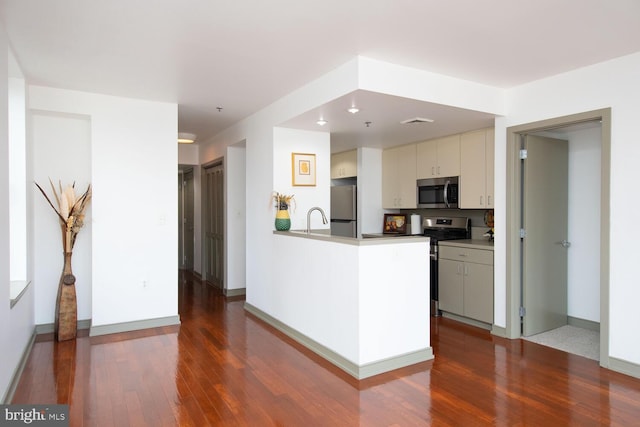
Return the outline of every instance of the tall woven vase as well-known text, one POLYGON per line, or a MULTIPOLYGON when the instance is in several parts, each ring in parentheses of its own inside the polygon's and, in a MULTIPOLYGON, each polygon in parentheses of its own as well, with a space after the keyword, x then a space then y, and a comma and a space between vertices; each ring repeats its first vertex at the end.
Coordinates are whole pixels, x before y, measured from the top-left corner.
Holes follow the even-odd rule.
POLYGON ((55 334, 58 341, 63 341, 75 339, 77 334, 77 304, 75 284, 76 279, 72 272, 71 264, 72 252, 67 250, 70 246, 68 236, 65 245, 63 272, 60 279, 56 302, 55 323, 55 334))
POLYGON ((275 220, 275 227, 277 231, 288 231, 291 226, 291 222, 287 203, 280 203, 277 210, 275 220))

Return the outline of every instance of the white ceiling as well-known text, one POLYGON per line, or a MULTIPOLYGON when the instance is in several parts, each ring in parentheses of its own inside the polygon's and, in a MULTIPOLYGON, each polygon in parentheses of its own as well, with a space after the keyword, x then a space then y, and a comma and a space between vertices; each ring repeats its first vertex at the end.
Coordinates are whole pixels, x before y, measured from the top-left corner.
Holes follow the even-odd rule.
MULTIPOLYGON (((28 83, 115 95, 179 103, 179 131, 196 133, 202 141, 358 55, 431 71, 498 87, 506 88, 602 61, 640 51, 640 0, 452 0, 325 0, 317 3, 303 0, 241 1, 199 0, 0 0, 0 16, 28 83)), ((486 115, 358 91, 355 95, 362 111, 354 116, 337 118, 351 100, 343 98, 290 121, 289 125, 308 129, 306 121, 325 111, 334 115, 329 125, 335 152, 365 140, 382 145, 391 138, 413 140, 485 126, 488 119, 486 115), (425 127, 425 131, 404 127, 405 134, 391 134, 398 131, 397 120, 423 115, 436 120, 433 124, 411 125, 425 127)))

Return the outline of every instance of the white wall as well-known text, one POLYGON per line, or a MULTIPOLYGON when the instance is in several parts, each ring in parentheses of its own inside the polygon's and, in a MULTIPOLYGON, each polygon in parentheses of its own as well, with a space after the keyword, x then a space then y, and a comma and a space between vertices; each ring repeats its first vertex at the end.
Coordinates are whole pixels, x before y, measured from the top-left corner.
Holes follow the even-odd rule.
POLYGON ((381 194, 382 194, 382 149, 363 147, 358 149, 358 227, 359 236, 363 233, 382 233, 383 214, 381 194))
MULTIPOLYGON (((27 233, 26 158, 26 90, 24 78, 20 77, 10 77, 8 90, 9 100, 9 146, 10 206, 11 238, 10 236, 11 248, 10 271, 12 281, 27 281, 27 233)), ((10 55, 10 62, 16 62, 12 55, 10 55)), ((13 68, 18 66, 14 63, 13 68)))
MULTIPOLYGON (((310 109, 356 90, 358 61, 354 60, 341 66, 319 79, 312 82, 235 125, 208 141, 201 143, 200 154, 200 162, 204 164, 225 155, 226 147, 242 141, 246 141, 246 225, 245 230, 247 238, 246 247, 246 274, 247 302, 262 310, 269 299, 268 290, 272 279, 273 259, 274 255, 271 250, 273 240, 274 218, 275 214, 270 208, 270 194, 276 188, 274 180, 274 127, 310 109)), ((241 232, 229 229, 226 238, 235 240, 241 232)), ((227 168, 225 172, 228 176, 238 172, 227 168)), ((300 198, 296 198, 305 206, 309 203, 300 198)), ((290 174, 290 168, 287 172, 283 172, 283 177, 290 174)), ((327 193, 327 205, 330 198, 327 193)), ((321 199, 314 201, 324 203, 321 199)), ((329 161, 327 156, 327 169, 329 161)))
MULTIPOLYGON (((291 229, 306 229, 307 211, 313 207, 320 207, 329 219, 330 213, 330 138, 329 132, 317 132, 280 128, 274 128, 274 148, 273 161, 274 175, 273 180, 274 184, 273 191, 289 195, 293 194, 295 198, 294 208, 290 209, 291 223, 291 229), (304 153, 315 154, 316 162, 316 186, 292 186, 292 153, 304 153)), ((312 212, 310 224, 312 229, 330 229, 330 223, 323 224, 320 212, 312 212)), ((273 218, 275 218, 275 203, 267 204, 273 218)), ((265 199, 269 201, 269 196, 265 199)))
POLYGON ((601 151, 601 130, 599 127, 570 133, 566 136, 569 141, 569 188, 568 197, 569 201, 568 240, 572 243, 568 253, 568 315, 576 318, 599 322, 600 317, 600 201, 601 175, 600 171, 601 151))
POLYGON ((637 142, 637 117, 640 110, 640 88, 637 78, 640 68, 640 53, 630 55, 521 86, 508 91, 508 117, 496 119, 496 235, 495 248, 496 324, 502 326, 506 324, 505 297, 506 281, 505 272, 506 264, 505 219, 506 205, 506 127, 603 108, 611 107, 612 117, 611 140, 611 164, 610 273, 610 356, 636 364, 640 364, 640 343, 635 325, 640 324, 640 312, 635 308, 640 297, 636 266, 640 251, 635 243, 640 236, 640 228, 628 226, 629 214, 640 211, 640 198, 632 196, 635 183, 640 182, 640 170, 636 164, 640 154, 640 146, 637 142))
POLYGON ((234 239, 225 239, 226 248, 225 253, 227 261, 225 268, 225 289, 241 289, 246 288, 246 255, 245 251, 246 233, 246 173, 245 169, 246 157, 246 148, 242 144, 227 147, 227 154, 225 158, 226 210, 228 216, 226 220, 226 230, 233 230, 234 239), (227 175, 227 170, 234 171, 227 175))
MULTIPOLYGON (((151 319, 158 319, 177 316, 177 260, 178 256, 177 203, 177 104, 153 102, 35 86, 29 88, 30 106, 34 111, 89 116, 91 125, 91 182, 94 190, 91 205, 92 247, 91 251, 92 273, 92 327, 151 319)), ((40 319, 44 313, 36 313, 40 319)))
POLYGON ((262 310, 299 332, 360 366, 426 349, 430 346, 428 269, 428 241, 399 241, 384 245, 368 245, 360 246, 305 238, 275 235, 272 250, 279 255, 275 261, 275 279, 269 289, 267 302, 262 310), (391 266, 406 264, 404 268, 396 269, 391 266))
POLYGON ((198 146, 195 144, 178 144, 178 163, 181 165, 199 165, 199 155, 198 146))
POLYGON ((366 90, 451 106, 500 115, 506 112, 505 94, 502 89, 497 88, 443 75, 359 56, 358 60, 359 70, 359 88, 366 90))
MULTIPOLYGON (((34 331, 34 320, 33 309, 34 303, 33 286, 29 286, 14 306, 10 308, 11 244, 10 240, 11 236, 10 207, 11 203, 9 170, 11 162, 9 155, 9 109, 10 103, 13 108, 24 109, 25 99, 9 101, 9 81, 11 77, 14 92, 12 96, 24 94, 24 82, 18 82, 14 79, 22 74, 10 50, 3 26, 0 22, 0 170, 5 172, 0 175, 0 301, 0 338, 0 403, 5 403, 11 382, 34 331)), ((21 259, 20 268, 28 267, 28 263, 21 259)), ((15 111, 24 119, 24 111, 15 111)), ((23 248, 26 252, 20 256, 25 257, 28 252, 28 248, 23 248)))
MULTIPOLYGON (((47 193, 52 202, 56 204, 49 180, 50 178, 56 187, 61 183, 63 188, 68 184, 76 183, 76 194, 82 194, 91 181, 91 125, 89 116, 80 116, 34 112, 31 116, 32 174, 29 181, 38 183, 47 193)), ((35 289, 35 321, 37 325, 54 324, 56 299, 59 281, 63 266, 63 250, 58 217, 33 183, 28 189, 35 194, 33 206, 33 235, 36 237, 32 240, 34 273, 33 282, 35 289)), ((74 248, 72 260, 72 269, 76 279, 76 289, 78 313, 78 320, 91 319, 92 261, 92 204, 87 208, 85 225, 78 234, 74 248)))
MULTIPOLYGON (((0 300, 5 302, 0 304, 0 348, 9 349, 14 344, 10 341, 12 326, 10 320, 10 308, 8 302, 10 298, 10 185, 8 173, 3 173, 0 177, 0 300)), ((0 170, 9 171, 8 116, 8 54, 9 50, 4 28, 0 34, 0 101, 0 162, 0 170)), ((0 356, 0 391, 3 403, 6 392, 19 359, 9 352, 1 351, 0 356)))

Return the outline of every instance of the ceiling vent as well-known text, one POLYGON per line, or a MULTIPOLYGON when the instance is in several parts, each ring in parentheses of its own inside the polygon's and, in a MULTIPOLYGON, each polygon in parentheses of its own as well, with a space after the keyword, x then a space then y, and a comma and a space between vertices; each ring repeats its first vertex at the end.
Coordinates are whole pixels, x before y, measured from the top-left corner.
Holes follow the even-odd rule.
POLYGON ((404 124, 424 123, 431 123, 435 121, 432 119, 417 117, 413 118, 412 118, 404 120, 399 123, 404 124))

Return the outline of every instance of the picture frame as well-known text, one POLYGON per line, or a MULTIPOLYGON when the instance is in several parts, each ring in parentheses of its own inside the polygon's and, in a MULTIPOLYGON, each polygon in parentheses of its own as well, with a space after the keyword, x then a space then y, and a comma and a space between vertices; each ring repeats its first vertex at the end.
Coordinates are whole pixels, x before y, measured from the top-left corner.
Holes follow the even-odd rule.
POLYGON ((383 223, 383 234, 406 234, 407 230, 407 215, 398 213, 385 213, 383 223))
POLYGON ((308 153, 292 153, 292 186, 316 186, 316 155, 308 153))

